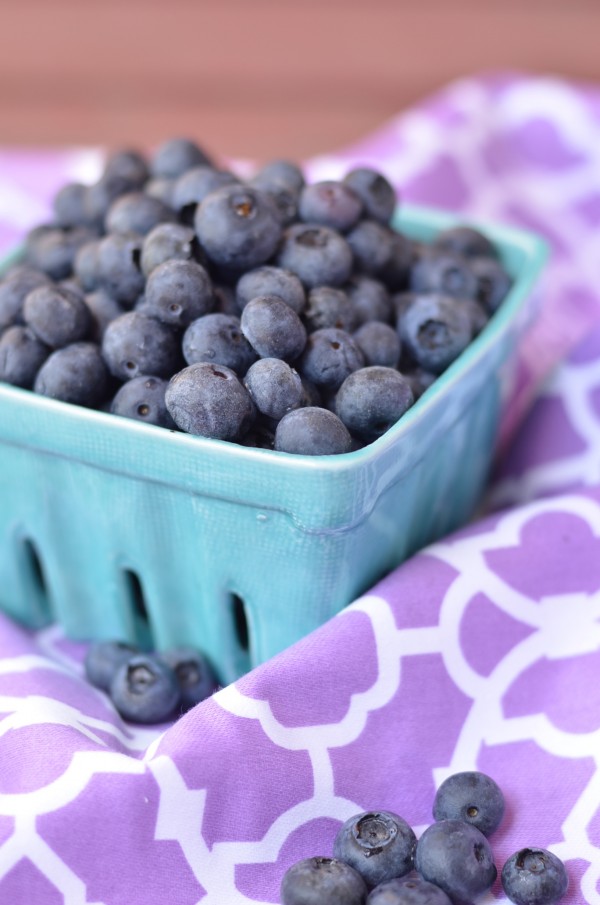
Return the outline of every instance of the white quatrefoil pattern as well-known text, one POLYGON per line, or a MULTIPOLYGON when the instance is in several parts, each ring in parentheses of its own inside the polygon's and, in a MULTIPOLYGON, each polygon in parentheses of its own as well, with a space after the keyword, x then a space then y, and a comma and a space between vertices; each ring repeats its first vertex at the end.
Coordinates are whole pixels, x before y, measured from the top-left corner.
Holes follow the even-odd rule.
MULTIPOLYGON (((310 178, 334 177, 357 162, 381 167, 408 199, 532 227, 548 236, 553 253, 542 287, 542 312, 523 345, 520 378, 510 415, 514 428, 532 398, 537 399, 501 460, 482 515, 476 521, 416 555, 326 625, 169 725, 142 729, 122 722, 104 695, 84 681, 81 664, 85 648, 64 638, 58 625, 33 635, 0 616, 0 904, 5 905, 248 905, 280 902, 280 882, 285 869, 301 857, 331 854, 334 835, 344 819, 362 810, 378 808, 398 812, 420 833, 429 825, 435 788, 453 771, 479 769, 495 778, 507 798, 506 818, 490 840, 498 868, 516 850, 529 845, 549 848, 565 862, 571 883, 564 904, 600 903, 600 318, 600 92, 553 80, 499 76, 461 81, 346 151, 307 162, 310 178)), ((52 192, 67 178, 92 176, 100 163, 97 152, 33 154, 0 151, 0 242, 4 249, 47 212, 52 192)), ((506 901, 499 881, 479 902, 506 901)))

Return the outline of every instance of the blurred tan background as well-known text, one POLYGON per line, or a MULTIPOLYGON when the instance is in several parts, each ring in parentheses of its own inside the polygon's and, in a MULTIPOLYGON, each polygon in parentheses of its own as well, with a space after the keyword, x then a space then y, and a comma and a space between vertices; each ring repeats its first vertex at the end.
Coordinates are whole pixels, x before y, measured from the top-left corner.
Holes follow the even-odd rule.
POLYGON ((190 135, 218 155, 264 159, 277 156, 304 157, 342 147, 453 78, 483 70, 514 69, 600 81, 600 0, 275 0, 0 0, 0 143, 6 145, 102 144, 148 147, 171 135, 190 135))

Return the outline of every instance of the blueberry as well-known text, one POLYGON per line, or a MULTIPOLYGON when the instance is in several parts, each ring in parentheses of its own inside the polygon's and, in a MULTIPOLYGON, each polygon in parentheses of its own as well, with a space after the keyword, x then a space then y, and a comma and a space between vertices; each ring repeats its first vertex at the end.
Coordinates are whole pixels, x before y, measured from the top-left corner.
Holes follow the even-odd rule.
POLYGON ((89 335, 92 327, 92 318, 89 310, 80 296, 57 286, 44 285, 32 290, 25 299, 23 306, 23 316, 26 323, 40 340, 52 348, 56 349, 84 339, 89 335))
POLYGON ((397 202, 395 190, 385 176, 378 171, 365 167, 359 167, 348 172, 342 181, 356 194, 363 204, 367 217, 384 224, 388 224, 394 212, 397 202))
POLYGON ((51 352, 50 348, 38 339, 32 331, 27 327, 16 325, 5 330, 0 337, 0 381, 27 389, 32 389, 38 371, 51 352))
POLYGON ((350 334, 337 328, 325 328, 315 331, 308 336, 304 352, 298 363, 298 369, 301 375, 320 387, 337 390, 349 374, 364 366, 364 357, 359 347, 350 334))
POLYGON ((264 186, 285 184, 290 190, 297 192, 301 191, 305 183, 304 175, 300 167, 294 162, 283 159, 277 159, 268 162, 259 169, 253 176, 253 181, 264 186))
POLYGON ((162 722, 170 718, 174 713, 180 699, 179 686, 173 669, 158 658, 148 655, 138 654, 132 656, 117 668, 110 684, 109 693, 114 706, 123 718, 132 722, 146 724, 162 722))
POLYGON ((169 429, 175 429, 175 424, 167 410, 165 402, 165 395, 168 381, 149 375, 141 375, 124 383, 115 395, 111 403, 110 412, 115 415, 129 418, 169 429))
POLYGON ((323 857, 312 857, 300 861, 288 868, 283 877, 281 887, 281 905, 364 905, 367 893, 367 889, 361 876, 350 866, 339 860, 323 857))
POLYGON ((270 357, 294 361, 302 352, 306 343, 306 330, 300 319, 293 309, 277 296, 259 296, 248 303, 244 308, 241 315, 241 329, 250 344, 260 357, 270 357))
POLYGON ((205 152, 192 140, 185 138, 174 138, 166 141, 155 150, 150 165, 151 174, 155 177, 177 178, 187 171, 197 166, 212 166, 212 162, 205 152))
POLYGON ((242 377, 258 356, 242 332, 239 317, 220 313, 211 313, 192 322, 185 332, 182 341, 182 351, 188 365, 203 361, 226 366, 242 377))
POLYGON ((325 408, 307 406, 293 410, 284 416, 277 425, 275 436, 275 449, 279 451, 304 455, 333 455, 349 452, 352 445, 352 438, 340 419, 332 412, 325 408))
POLYGON ((539 848, 524 848, 511 856, 502 867, 501 881, 505 893, 510 900, 518 905, 551 905, 559 900, 566 893, 568 886, 568 876, 561 860, 549 851, 539 848))
POLYGON ((393 368, 380 366, 368 366, 355 371, 346 378, 339 389, 335 398, 335 411, 351 433, 369 442, 383 435, 408 409, 413 404, 414 398, 410 384, 402 374, 393 368))
POLYGON ((237 440, 247 432, 255 417, 255 408, 247 391, 233 370, 221 365, 199 362, 183 369, 172 377, 166 392, 166 405, 175 423, 184 431, 206 437, 225 440, 237 440))
POLYGON ((168 378, 176 372, 182 363, 180 345, 176 332, 169 326, 139 311, 129 311, 113 320, 106 328, 102 341, 102 354, 111 373, 120 380, 127 380, 142 374, 148 374, 168 378))
POLYGON ((266 262, 274 253, 281 239, 282 229, 272 202, 265 193, 250 186, 230 185, 216 190, 207 195, 197 209, 195 217, 195 230, 201 245, 211 261, 238 273, 258 266, 266 262))
POLYGON ((354 227, 360 218, 363 211, 363 205, 360 199, 350 187, 344 183, 332 180, 313 183, 304 187, 300 195, 298 208, 299 216, 304 222, 318 224, 344 232, 354 227))
POLYGON ((56 223, 61 227, 87 226, 90 220, 88 208, 88 187, 84 184, 73 182, 65 185, 57 192, 53 200, 53 210, 56 223))
POLYGON ((284 234, 277 261, 278 265, 297 274, 304 285, 310 288, 318 285, 340 286, 349 279, 352 269, 352 252, 345 238, 338 232, 330 228, 316 224, 300 224, 289 226, 284 234))
POLYGON ((142 271, 147 279, 154 268, 168 260, 176 259, 181 260, 197 260, 200 256, 200 251, 193 229, 176 223, 160 223, 146 235, 143 243, 140 262, 142 271))
POLYGON ((102 288, 84 295, 84 301, 92 316, 92 323, 90 333, 90 339, 95 342, 100 343, 107 327, 114 319, 125 313, 125 310, 102 288))
POLYGON ((79 249, 88 242, 96 237, 96 233, 86 227, 79 226, 71 228, 41 227, 31 231, 26 239, 25 248, 27 262, 33 267, 44 272, 53 280, 60 280, 68 277, 72 274, 75 257, 79 249))
POLYGON ((98 287, 99 281, 99 249, 101 240, 95 239, 82 245, 78 250, 73 261, 73 271, 74 275, 79 281, 86 292, 94 291, 98 287))
POLYGON ((121 149, 111 154, 106 161, 103 176, 109 179, 116 178, 124 180, 134 189, 142 189, 149 178, 149 169, 144 155, 134 149, 121 149))
POLYGON ((305 290, 298 276, 290 270, 268 265, 263 266, 249 271, 241 276, 236 286, 236 296, 240 311, 254 298, 265 295, 275 295, 281 298, 298 314, 302 314, 305 308, 306 302, 305 290))
POLYGON ((23 323, 23 316, 22 311, 25 298, 33 289, 50 284, 48 277, 43 272, 28 266, 21 266, 5 276, 0 283, 0 331, 10 326, 23 323))
POLYGON ((474 826, 487 836, 491 835, 501 823, 505 807, 504 797, 499 787, 493 779, 485 774, 477 771, 466 771, 451 775, 442 783, 436 793, 433 808, 433 816, 436 821, 448 819, 462 820, 474 826))
POLYGON ((491 849, 486 838, 476 827, 458 820, 445 820, 433 824, 424 831, 417 844, 415 856, 415 868, 424 879, 440 887, 454 900, 470 902, 491 887, 497 875, 491 849))
POLYGON ((208 274, 203 266, 192 260, 169 259, 154 268, 147 279, 145 290, 145 309, 147 314, 156 318, 164 323, 183 328, 187 327, 195 320, 211 310, 214 303, 212 283, 208 274))
POLYGON ((310 331, 328 327, 336 327, 350 333, 355 329, 358 323, 355 309, 349 297, 342 289, 333 287, 320 286, 310 289, 308 296, 308 304, 304 314, 304 321, 310 331))
POLYGON ((384 882, 375 887, 369 894, 366 901, 366 905, 452 905, 451 900, 441 888, 417 876, 407 876, 402 878, 395 878, 384 882))
POLYGON ((116 233, 105 236, 98 245, 97 269, 98 276, 97 285, 93 288, 103 288, 118 302, 125 307, 131 307, 135 302, 144 289, 144 277, 140 265, 143 238, 136 234, 122 234, 116 233))
POLYGON ((91 643, 87 651, 84 662, 85 675, 90 683, 101 690, 108 691, 112 680, 118 668, 135 654, 139 653, 138 647, 127 642, 109 640, 91 643))
POLYGON ((512 285, 511 278, 499 261, 488 257, 474 257, 469 260, 470 268, 476 279, 477 283, 476 298, 488 313, 494 313, 498 308, 508 293, 512 285))
POLYGON ((182 710, 186 711, 211 695, 215 689, 217 684, 214 672, 206 656, 194 648, 185 646, 170 649, 160 653, 159 658, 166 663, 174 671, 179 687, 182 710))
POLYGON ((447 229, 439 233, 432 246, 441 251, 468 257, 497 257, 496 249, 492 243, 481 231, 465 226, 455 226, 447 229))
POLYGON ((194 223, 194 218, 197 207, 210 192, 227 185, 239 184, 239 179, 231 172, 220 170, 207 166, 199 166, 187 171, 178 178, 173 188, 172 195, 172 205, 182 222, 190 225, 194 223))
POLYGON ((387 289, 382 282, 364 274, 358 274, 353 276, 343 288, 352 302, 355 312, 357 324, 361 324, 373 320, 391 324, 394 318, 394 309, 391 297, 387 289))
POLYGON ((476 298, 478 290, 477 280, 466 259, 453 254, 436 252, 432 252, 423 255, 413 267, 411 273, 411 288, 415 293, 430 292, 437 292, 459 298, 476 298))
POLYGON ((123 195, 114 201, 107 212, 105 224, 106 232, 111 233, 135 233, 145 236, 156 226, 161 223, 176 221, 176 214, 172 209, 158 199, 142 192, 132 192, 123 195))
POLYGON ((413 830, 403 818, 392 812, 386 811, 370 811, 353 816, 345 822, 336 835, 333 846, 334 856, 348 864, 360 873, 369 888, 373 888, 383 881, 403 876, 412 870, 416 840, 413 830))
POLYGON ((401 348, 401 342, 398 333, 389 324, 374 320, 362 324, 353 334, 353 338, 363 355, 366 366, 379 365, 391 368, 397 368, 400 360, 401 348))
POLYGON ((472 324, 468 311, 461 306, 459 301, 447 296, 434 294, 416 296, 400 320, 400 334, 403 342, 415 362, 426 370, 439 374, 449 366, 468 345, 472 337, 472 324))
POLYGON ((79 342, 64 347, 52 353, 40 368, 34 383, 34 391, 38 394, 74 404, 93 408, 99 406, 105 401, 109 386, 109 376, 99 348, 95 343, 79 342))
POLYGON ((244 385, 248 391, 259 413, 277 421, 290 411, 300 407, 305 404, 305 390, 300 377, 296 370, 280 359, 276 358, 262 358, 253 364, 248 370, 243 380, 244 385))

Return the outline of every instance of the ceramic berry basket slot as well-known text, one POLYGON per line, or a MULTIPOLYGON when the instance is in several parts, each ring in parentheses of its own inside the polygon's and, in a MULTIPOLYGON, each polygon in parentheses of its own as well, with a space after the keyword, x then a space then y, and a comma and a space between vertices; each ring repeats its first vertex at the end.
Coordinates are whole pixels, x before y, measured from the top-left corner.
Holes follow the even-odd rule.
MULTIPOLYGON (((325 457, 296 456, 196 437, 48 399, 27 391, 0 384, 0 607, 31 628, 57 620, 72 639, 121 638, 166 648, 180 643, 195 644, 211 657, 223 682, 229 682, 320 625, 419 548, 467 521, 478 503, 489 472, 506 391, 513 375, 515 347, 533 309, 532 292, 546 257, 546 246, 538 237, 517 229, 471 223, 489 235, 514 281, 512 290, 482 333, 393 428, 371 445, 351 453, 325 457)), ((452 215, 404 206, 393 224, 418 241, 431 242, 439 231, 458 223, 452 215)))

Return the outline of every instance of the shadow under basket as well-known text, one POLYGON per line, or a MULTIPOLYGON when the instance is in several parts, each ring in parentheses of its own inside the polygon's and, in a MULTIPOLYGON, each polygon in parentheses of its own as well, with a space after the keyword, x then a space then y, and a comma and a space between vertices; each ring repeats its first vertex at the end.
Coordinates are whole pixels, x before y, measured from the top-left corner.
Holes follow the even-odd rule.
MULTIPOLYGON (((161 649, 180 644, 194 644, 210 656, 223 684, 231 681, 322 624, 415 551, 467 521, 480 500, 492 463, 499 423, 516 364, 515 347, 534 310, 532 290, 546 259, 546 246, 538 237, 520 230, 469 221, 490 236, 514 281, 511 291, 483 332, 392 429, 368 447, 345 455, 310 457, 260 450, 179 433, 48 399, 10 386, 0 385, 0 609, 33 629, 57 620, 71 639, 122 639, 161 649)), ((394 223, 408 236, 429 243, 440 230, 459 222, 455 216, 404 205, 394 223)))

